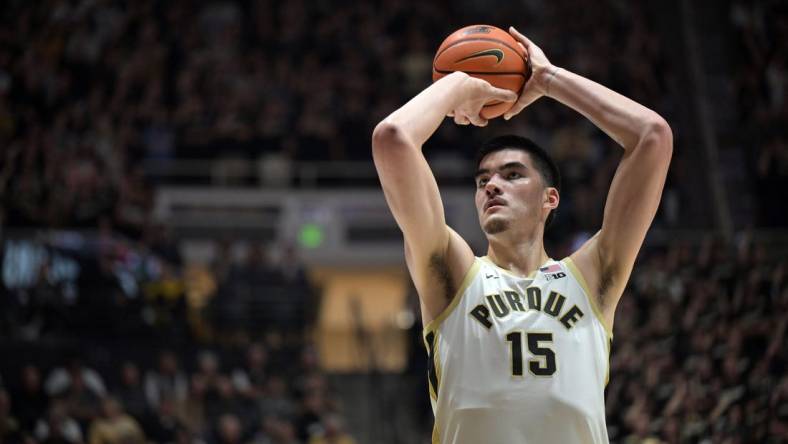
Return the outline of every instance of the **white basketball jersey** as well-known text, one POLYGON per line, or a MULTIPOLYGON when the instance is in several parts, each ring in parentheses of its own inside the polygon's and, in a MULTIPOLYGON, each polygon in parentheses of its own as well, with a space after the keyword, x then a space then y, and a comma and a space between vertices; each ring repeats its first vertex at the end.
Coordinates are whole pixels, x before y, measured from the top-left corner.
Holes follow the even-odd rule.
POLYGON ((604 324, 583 277, 569 257, 559 262, 551 259, 528 278, 519 277, 497 266, 485 257, 476 259, 450 305, 424 329, 424 337, 429 355, 429 387, 435 419, 432 443, 449 444, 608 443, 604 403, 604 392, 609 370, 609 349, 613 334, 604 324))

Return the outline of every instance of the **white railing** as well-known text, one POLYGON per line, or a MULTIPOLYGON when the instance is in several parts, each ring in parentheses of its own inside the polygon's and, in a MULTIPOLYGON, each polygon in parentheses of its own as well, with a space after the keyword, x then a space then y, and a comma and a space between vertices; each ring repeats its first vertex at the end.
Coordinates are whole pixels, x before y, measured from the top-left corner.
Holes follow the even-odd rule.
MULTIPOLYGON (((230 237, 240 241, 298 242, 307 230, 312 230, 313 238, 301 243, 301 254, 307 263, 323 265, 377 265, 402 264, 403 254, 402 238, 380 189, 351 189, 317 190, 210 187, 159 187, 157 191, 154 213, 155 218, 171 227, 178 234, 186 254, 209 262, 217 239, 230 237)), ((447 222, 473 245, 484 245, 484 239, 478 224, 473 198, 473 188, 465 189, 443 189, 442 194, 447 222)))

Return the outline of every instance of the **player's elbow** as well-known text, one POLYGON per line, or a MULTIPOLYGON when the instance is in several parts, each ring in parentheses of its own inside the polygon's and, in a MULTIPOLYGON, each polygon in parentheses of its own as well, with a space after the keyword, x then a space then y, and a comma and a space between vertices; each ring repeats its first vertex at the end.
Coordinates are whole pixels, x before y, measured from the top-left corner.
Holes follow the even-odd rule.
POLYGON ((642 133, 635 152, 638 158, 654 166, 657 171, 666 171, 672 156, 673 136, 672 131, 668 123, 658 114, 654 113, 645 123, 642 133))
POLYGON ((672 152, 673 142, 673 135, 671 127, 665 119, 656 113, 648 119, 644 136, 644 141, 650 146, 656 148, 669 158, 672 152))
POLYGON ((377 125, 374 130, 372 136, 372 143, 373 153, 382 150, 390 149, 396 147, 408 146, 407 137, 401 127, 397 124, 384 120, 377 125))

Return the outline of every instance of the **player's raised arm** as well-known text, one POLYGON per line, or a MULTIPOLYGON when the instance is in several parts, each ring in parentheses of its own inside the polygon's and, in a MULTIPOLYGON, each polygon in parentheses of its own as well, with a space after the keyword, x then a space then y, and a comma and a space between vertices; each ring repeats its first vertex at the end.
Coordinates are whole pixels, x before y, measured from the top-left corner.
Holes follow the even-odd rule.
POLYGON ((446 306, 455 284, 472 264, 473 254, 465 242, 446 225, 443 207, 436 181, 420 149, 448 114, 452 114, 458 124, 486 125, 487 121, 479 116, 482 106, 489 100, 515 101, 517 94, 494 88, 485 81, 473 78, 461 72, 455 72, 434 83, 379 123, 373 132, 372 143, 373 157, 387 202, 399 226, 404 234, 407 265, 421 298, 424 321, 428 321, 439 314, 446 306))
POLYGON ((613 179, 606 203, 601 230, 571 257, 585 276, 592 291, 598 293, 590 297, 597 297, 606 320, 612 325, 615 307, 623 291, 648 229, 658 208, 672 153, 672 134, 669 126, 663 118, 653 111, 593 81, 552 65, 537 46, 512 28, 511 32, 526 48, 531 58, 534 74, 519 102, 505 117, 510 117, 541 96, 546 95, 574 109, 586 117, 623 147, 625 152, 613 179))

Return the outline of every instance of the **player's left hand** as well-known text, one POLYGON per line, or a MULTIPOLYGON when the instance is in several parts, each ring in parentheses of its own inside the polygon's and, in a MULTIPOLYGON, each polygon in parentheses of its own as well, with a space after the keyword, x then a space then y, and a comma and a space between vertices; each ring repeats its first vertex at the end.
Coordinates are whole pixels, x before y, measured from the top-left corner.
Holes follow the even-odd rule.
POLYGON ((514 27, 510 27, 509 32, 527 53, 531 69, 531 76, 524 86, 518 100, 512 108, 503 115, 504 119, 508 120, 512 117, 518 114, 526 107, 538 99, 546 94, 551 78, 559 68, 551 64, 542 50, 530 40, 519 32, 514 27))

